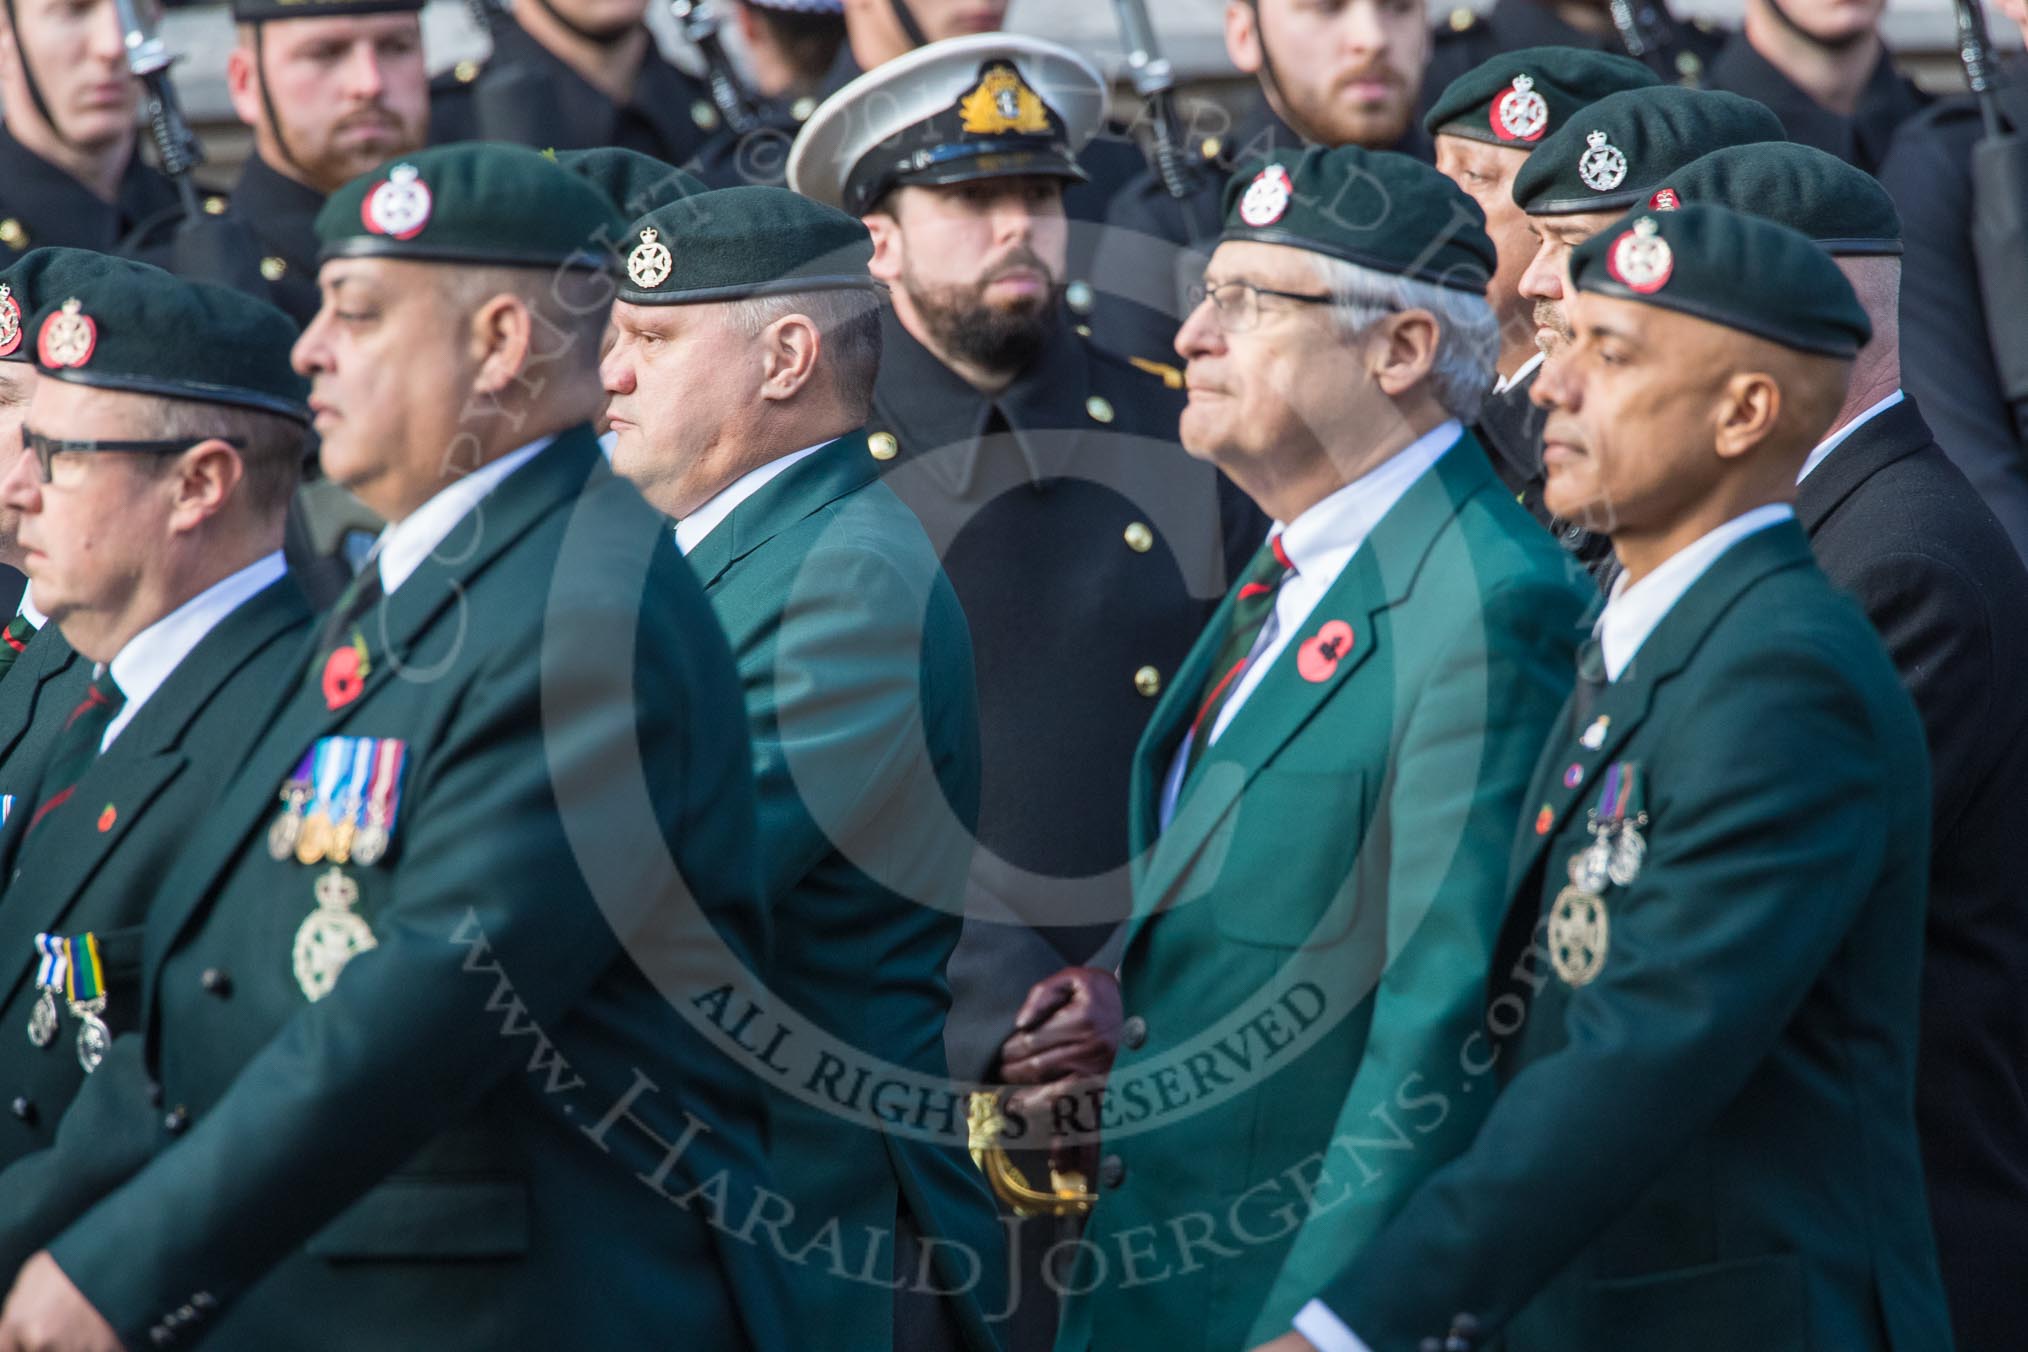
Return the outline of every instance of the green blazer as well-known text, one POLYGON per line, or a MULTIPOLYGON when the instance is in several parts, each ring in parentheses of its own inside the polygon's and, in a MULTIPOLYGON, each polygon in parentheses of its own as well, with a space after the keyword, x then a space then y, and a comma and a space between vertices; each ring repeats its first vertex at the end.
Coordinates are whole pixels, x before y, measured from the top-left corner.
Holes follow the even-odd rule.
MULTIPOLYGON (((244 711, 271 702, 274 692, 293 679, 311 613, 294 581, 284 576, 242 604, 204 636, 79 781, 72 801, 51 815, 24 846, 22 839, 39 797, 26 794, 0 833, 0 869, 9 879, 0 899, 0 1099, 10 1110, 0 1121, 0 1166, 50 1145, 55 1126, 85 1077, 75 1051, 77 1022, 65 1011, 56 1042, 38 1049, 23 1032, 36 998, 37 933, 96 934, 100 942, 109 1003, 102 1017, 117 1035, 139 1024, 141 926, 158 884, 204 817, 221 784, 239 767, 254 734, 244 711)), ((0 1212, 0 1236, 18 1231, 16 1220, 0 1212)))
POLYGON ((317 639, 274 710, 249 711, 264 731, 160 888, 144 942, 145 1055, 100 1067, 71 1111, 152 1122, 153 1155, 49 1245, 57 1262, 130 1345, 263 1348, 648 1346, 679 1328, 699 1348, 791 1346, 774 1253, 736 1234, 765 1182, 766 1101, 743 1063, 683 1015, 690 982, 764 960, 748 747, 731 660, 708 605, 656 514, 607 469, 588 427, 566 432, 496 487, 402 586, 337 636, 369 649, 357 691, 329 683, 317 639), (408 743, 394 843, 380 861, 347 868, 373 939, 319 1001, 298 986, 292 953, 328 866, 274 861, 266 846, 281 787, 304 752, 326 734, 402 738, 408 743))
POLYGON ((1512 1035, 1496 1067, 1507 1082, 1471 1149, 1434 1176, 1320 1297, 1375 1352, 1410 1352, 1462 1310, 1505 1332, 1508 1352, 1624 1347, 1649 1352, 1941 1352, 1952 1345, 1932 1244, 1913 1114, 1918 1000, 1928 859, 1928 776, 1922 728, 1866 617, 1818 572, 1801 528, 1785 522, 1736 543, 1684 594, 1585 718, 1560 722, 1539 760, 1513 860, 1516 941, 1493 974, 1487 1023, 1512 1035), (1602 956, 1595 977, 1574 987, 1548 954, 1550 915, 1613 762, 1635 763, 1645 784, 1647 859, 1630 885, 1602 889, 1606 928, 1587 951, 1602 956))
MULTIPOLYGON (((959 934, 980 778, 971 648, 963 613, 915 516, 883 485, 863 433, 851 433, 792 466, 739 506, 688 555, 729 637, 743 686, 755 758, 763 884, 776 939, 768 984, 780 1002, 862 1059, 947 1078, 942 1038, 950 1001, 943 970, 959 934)), ((777 1099, 772 1160, 777 1188, 793 1202, 804 1239, 835 1222, 850 1239, 845 1271, 860 1272, 860 1246, 876 1245, 882 1283, 893 1277, 892 1229, 901 1210, 922 1233, 970 1250, 977 1265, 938 1245, 937 1287, 963 1294, 951 1302, 971 1349, 989 1352, 1000 1344, 986 1317, 1004 1309, 1005 1245, 991 1197, 959 1140, 944 1144, 887 1133, 880 1118, 784 1093, 777 1099)), ((809 1348, 863 1349, 895 1346, 893 1291, 811 1262, 798 1270, 809 1348)))
POLYGON ((1559 550, 1502 488, 1477 443, 1463 435, 1381 520, 1185 784, 1168 830, 1159 830, 1159 795, 1223 639, 1230 597, 1179 671, 1141 744, 1133 784, 1135 903, 1120 976, 1127 1020, 1105 1103, 1092 1106, 1105 1136, 1085 1261, 1058 1345, 1065 1352, 1244 1348, 1286 1330, 1292 1314, 1367 1245, 1422 1177, 1469 1142, 1487 1098, 1460 1092, 1456 1048, 1479 1023, 1486 973, 1503 912, 1511 830, 1542 738, 1570 686, 1585 592, 1559 550), (1315 650, 1331 625, 1351 629, 1335 662, 1315 650), (1304 1219, 1304 1189, 1337 1199, 1304 1219), (1373 1144, 1334 1152, 1339 1138, 1373 1144))
POLYGON ((12 795, 17 806, 26 802, 29 810, 44 767, 64 722, 83 697, 92 677, 92 663, 79 657, 53 623, 45 623, 32 637, 0 683, 0 794, 12 795))

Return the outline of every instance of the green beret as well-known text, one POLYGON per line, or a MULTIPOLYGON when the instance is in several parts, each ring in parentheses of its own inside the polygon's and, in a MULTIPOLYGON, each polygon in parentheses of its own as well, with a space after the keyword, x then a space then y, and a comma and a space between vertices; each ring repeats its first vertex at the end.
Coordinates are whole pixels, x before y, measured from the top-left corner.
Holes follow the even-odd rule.
POLYGON ((1789 141, 1727 147, 1704 155, 1668 177, 1664 189, 1680 203, 1713 202, 1769 219, 1796 230, 1833 255, 1899 255, 1902 251, 1901 221, 1892 199, 1871 175, 1822 150, 1789 141))
POLYGON ((421 13, 424 0, 232 0, 230 8, 233 21, 237 23, 258 23, 299 18, 338 17, 352 15, 361 16, 395 12, 421 13))
POLYGON ((672 202, 704 192, 708 186, 697 176, 640 152, 625 148, 608 146, 557 152, 554 159, 562 168, 592 184, 610 200, 624 218, 631 219, 672 202))
POLYGON ((859 220, 841 211, 782 188, 749 185, 713 190, 663 206, 635 221, 627 233, 635 242, 625 261, 625 276, 617 291, 618 299, 645 306, 724 301, 764 295, 840 289, 879 290, 867 269, 873 250, 869 231, 859 220))
POLYGON ((1851 359, 1871 338, 1871 326, 1851 286, 1831 258, 1804 236, 1784 226, 1719 205, 1693 204, 1674 210, 1639 209, 1574 249, 1569 268, 1577 290, 1670 309, 1806 352, 1851 359))
POLYGON ((143 263, 102 255, 99 266, 57 288, 44 277, 34 325, 36 363, 42 376, 81 385, 254 409, 309 423, 308 382, 292 370, 289 353, 299 334, 293 320, 270 304, 226 287, 183 279, 143 263))
POLYGON ((1278 151, 1233 175, 1224 194, 1225 225, 1220 240, 1266 242, 1309 250, 1382 272, 1482 295, 1496 266, 1496 251, 1484 228, 1484 213, 1470 197, 1436 169, 1403 155, 1348 146, 1278 151))
POLYGON ((1784 128, 1774 113, 1757 101, 1726 92, 1661 86, 1608 95, 1585 109, 1583 114, 1544 139, 1517 173, 1512 191, 1513 200, 1532 216, 1619 210, 1644 202, 1671 175, 1697 157, 1727 146, 1786 139, 1784 128))
POLYGON ((0 273, 0 360, 27 363, 34 362, 34 346, 27 321, 48 302, 52 292, 68 296, 95 277, 110 260, 108 256, 89 250, 54 246, 34 249, 0 273))
POLYGON ((424 149, 385 164, 334 191, 318 214, 314 225, 322 244, 321 258, 377 257, 501 266, 608 268, 623 217, 601 191, 535 150, 495 142, 465 142, 424 149))
POLYGON ((1560 46, 1541 46, 1514 50, 1495 57, 1458 77, 1444 89, 1423 121, 1430 134, 1448 134, 1529 151, 1549 133, 1562 128, 1572 115, 1609 94, 1660 85, 1660 79, 1642 62, 1617 54, 1560 46))

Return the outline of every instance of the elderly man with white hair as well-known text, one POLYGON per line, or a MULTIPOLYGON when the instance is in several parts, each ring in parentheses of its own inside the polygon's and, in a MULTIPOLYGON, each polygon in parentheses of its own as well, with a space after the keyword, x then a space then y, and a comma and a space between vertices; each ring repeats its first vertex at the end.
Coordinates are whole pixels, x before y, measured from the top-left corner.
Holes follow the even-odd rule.
POLYGON ((1176 346, 1188 362, 1183 445, 1225 471, 1276 523, 1269 540, 1195 645, 1140 743, 1131 800, 1136 895, 1119 976, 1126 1018, 1106 1090, 1058 1107, 1057 1121, 1100 1136, 1099 1196, 1078 1254, 1059 1350, 1247 1348, 1285 1334, 1310 1297, 1372 1238, 1421 1178, 1467 1145, 1493 1093, 1483 999, 1505 908, 1507 863, 1534 760, 1571 686, 1584 591, 1465 431, 1492 385, 1497 325, 1483 294, 1496 260, 1477 205, 1435 170, 1402 156, 1344 147, 1279 155, 1233 181, 1223 233, 1176 346))

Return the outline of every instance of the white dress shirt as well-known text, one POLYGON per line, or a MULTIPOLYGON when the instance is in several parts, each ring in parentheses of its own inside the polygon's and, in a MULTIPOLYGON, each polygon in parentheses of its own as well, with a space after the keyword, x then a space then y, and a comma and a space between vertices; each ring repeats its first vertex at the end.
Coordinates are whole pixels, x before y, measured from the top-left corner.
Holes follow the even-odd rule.
POLYGON ((36 607, 32 599, 32 582, 25 586, 16 612, 28 621, 38 631, 45 626, 48 617, 36 607))
POLYGON ((1802 481, 1857 429, 1878 415, 1902 402, 1905 396, 1903 390, 1897 389, 1860 413, 1813 449, 1798 475, 1798 484, 1802 481))
POLYGON ((1492 391, 1493 396, 1503 394, 1524 381, 1539 368, 1544 359, 1544 354, 1539 350, 1509 377, 1498 377, 1492 391))
MULTIPOLYGON (((1296 571, 1279 588, 1273 613, 1256 640, 1248 666, 1208 732, 1209 744, 1215 744, 1378 523, 1463 434, 1459 421, 1449 420, 1422 436, 1399 453, 1310 507, 1285 527, 1278 523, 1272 529, 1296 571)), ((1166 828, 1179 797, 1193 736, 1187 732, 1172 761, 1162 794, 1161 823, 1166 828)))
POLYGON ((833 438, 770 461, 750 471, 720 491, 694 511, 677 522, 674 535, 678 547, 686 556, 739 506, 767 484, 796 464, 837 439, 833 438))
POLYGON ((391 595, 411 576, 485 496, 555 439, 546 435, 452 481, 404 519, 385 528, 365 566, 378 566, 384 595, 391 595))
MULTIPOLYGON (((1694 583, 1734 544, 1759 531, 1795 516, 1788 504, 1769 504, 1746 512, 1705 535, 1668 559, 1638 583, 1628 587, 1625 573, 1621 574, 1595 629, 1600 639, 1609 679, 1617 679, 1646 638, 1694 583)), ((1320 1300, 1312 1299, 1294 1316, 1293 1328, 1322 1352, 1373 1352, 1320 1300)))
POLYGON ((107 749, 187 656, 213 629, 246 602, 284 576, 286 569, 283 555, 278 549, 214 584, 131 638, 111 661, 111 674, 126 700, 103 734, 100 751, 107 749))

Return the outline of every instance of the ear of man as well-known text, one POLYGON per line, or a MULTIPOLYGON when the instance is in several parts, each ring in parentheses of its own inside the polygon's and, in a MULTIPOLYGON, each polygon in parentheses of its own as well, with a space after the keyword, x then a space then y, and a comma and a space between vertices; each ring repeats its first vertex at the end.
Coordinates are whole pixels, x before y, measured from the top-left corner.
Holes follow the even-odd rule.
POLYGON ((1369 368, 1378 387, 1391 398, 1399 398, 1420 386, 1429 376, 1434 366, 1441 333, 1437 318, 1426 310, 1412 309, 1386 316, 1374 325, 1370 337, 1369 368))
POLYGON ((807 386, 817 369, 823 346, 822 335, 816 323, 803 313, 790 313, 771 322, 759 336, 763 351, 763 379, 760 391, 762 399, 778 401, 793 398, 807 386))

